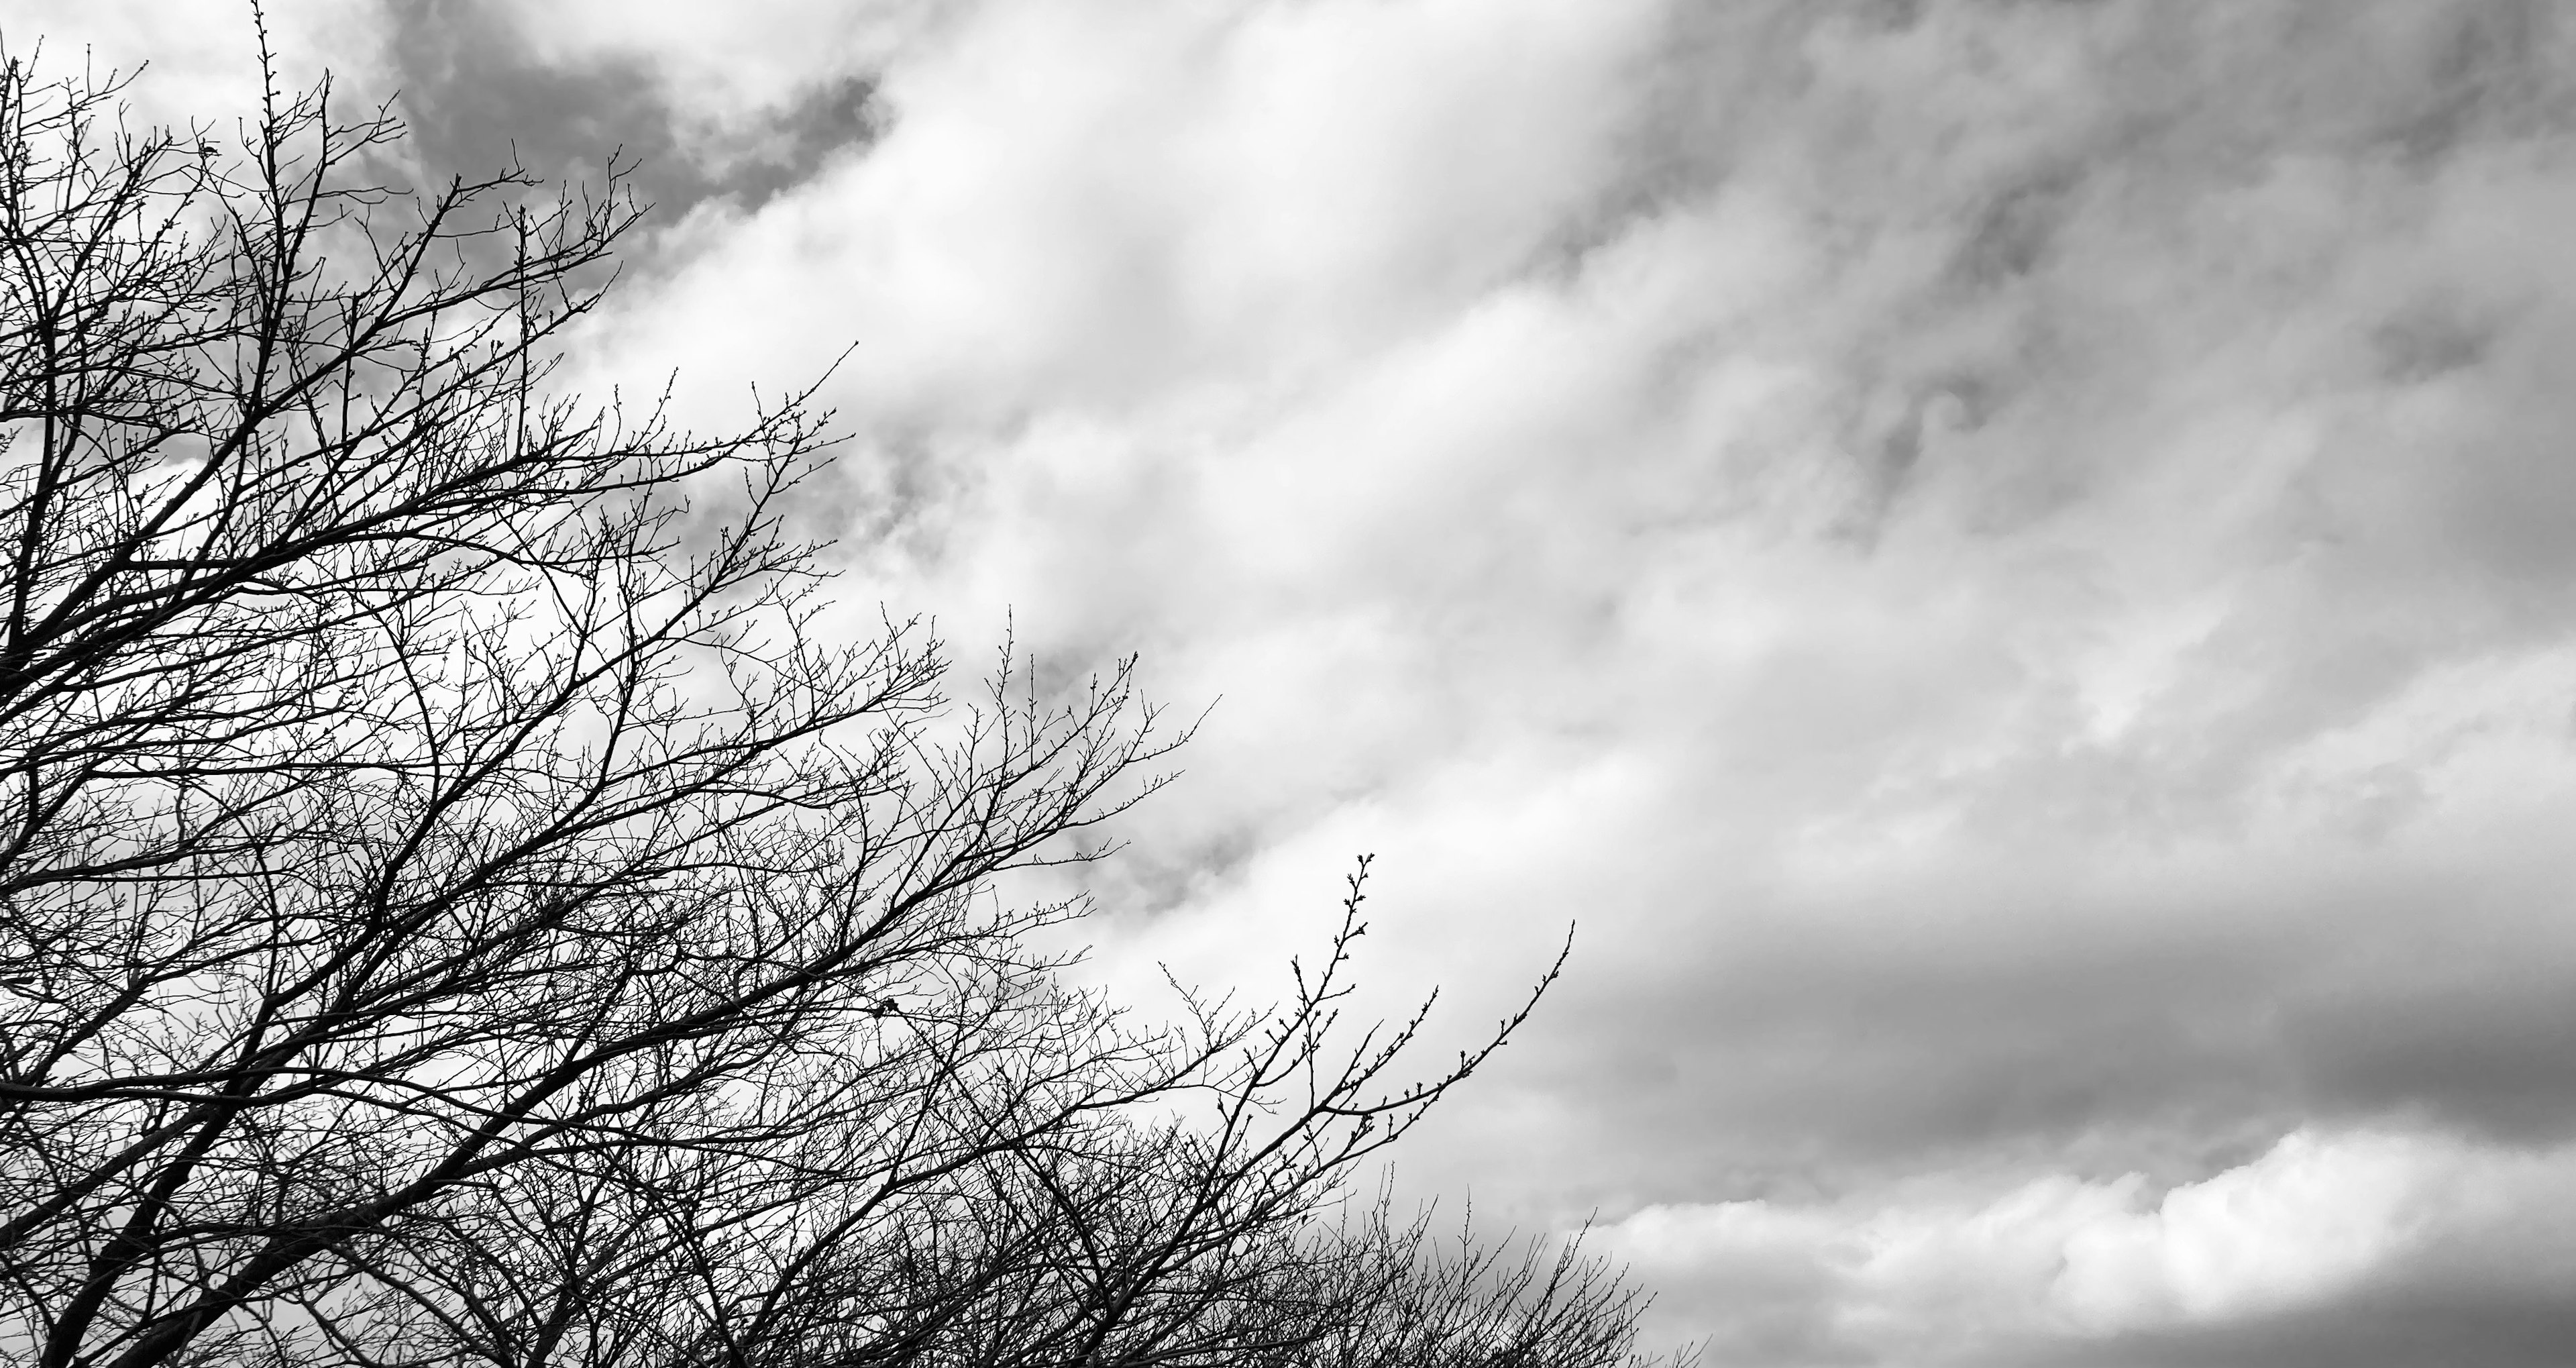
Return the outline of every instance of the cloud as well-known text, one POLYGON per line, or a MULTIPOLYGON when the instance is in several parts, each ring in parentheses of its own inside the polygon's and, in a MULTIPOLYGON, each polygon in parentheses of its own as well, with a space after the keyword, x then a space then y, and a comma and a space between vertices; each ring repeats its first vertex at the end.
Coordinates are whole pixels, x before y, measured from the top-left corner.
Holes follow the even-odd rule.
POLYGON ((2269 1344, 2259 1362, 2306 1361, 2324 1339, 2354 1364, 2417 1362, 2424 1324, 2444 1326, 2446 1362, 2520 1362, 2518 1341, 2535 1319, 2547 1323, 2576 1250, 2562 1223, 2532 1216, 2576 1200, 2576 1150, 2506 1150, 2423 1133, 2296 1131, 2248 1162, 2160 1190, 2143 1173, 2098 1180, 2053 1173, 1980 1197, 1961 1176, 1915 1176, 1893 1192, 1826 1203, 1765 1200, 1646 1208, 1601 1232, 1604 1244, 1662 1283, 1667 1321, 1717 1327, 1710 1351, 1716 1363, 1981 1362, 2093 1364, 2208 1361, 2269 1344), (2378 1345, 2321 1329, 2356 1314, 2412 1328, 2378 1345), (2466 1326, 2467 1312, 2501 1312, 2482 1330, 2466 1326))
MULTIPOLYGON (((567 41, 561 28, 485 0, 388 0, 382 53, 410 134, 406 150, 434 180, 449 175, 485 176, 511 165, 545 181, 602 182, 614 157, 630 191, 655 210, 654 224, 673 225, 711 198, 752 209, 813 174, 830 158, 859 150, 874 137, 872 83, 863 69, 805 69, 756 100, 709 101, 673 87, 690 74, 633 49, 567 41)), ((575 34, 626 32, 625 24, 604 24, 575 34)))
MULTIPOLYGON (((2548 231, 2570 208, 2568 25, 2531 6, 2011 4, 1897 6, 1238 5, 1157 13, 989 3, 911 41, 885 67, 886 139, 726 230, 627 321, 628 357, 710 357, 715 378, 796 372, 853 335, 852 597, 938 607, 971 640, 1013 607, 1024 645, 1076 662, 1139 647, 1159 691, 1190 706, 1221 695, 1180 789, 1136 818, 1136 852, 1108 871, 1103 976, 1145 983, 1155 962, 1252 984, 1313 932, 1349 853, 1381 853, 1374 968, 1390 989, 1447 981, 1462 1031, 1489 1017, 1577 920, 1574 975, 1528 1037, 1415 1148, 1488 1205, 1549 1221, 1802 1188, 1830 1205, 1923 1174, 2066 1169, 2197 1183, 2305 1127, 2424 1126, 2489 1144, 2556 1144, 2576 1121, 2576 947, 2559 924, 2576 666, 2565 548, 2569 267, 2548 231)), ((2078 1185, 2050 1209, 2069 1219, 2127 1197, 2078 1185)), ((2317 1327, 2248 1303, 2228 1323, 2317 1327)))
POLYGON ((1731 1361, 2131 1363, 2537 1361, 2570 1317, 2563 1287, 2515 1270, 2562 1267, 2576 1083, 2576 939, 2563 912, 2576 807, 2576 491, 2563 360, 2576 336, 2576 24, 2546 4, 2331 0, 1849 3, 1256 0, 1148 8, 1082 0, 823 6, 780 0, 749 22, 670 5, 423 9, 378 52, 415 73, 428 138, 462 156, 516 128, 558 162, 618 129, 688 178, 649 273, 580 357, 592 382, 681 373, 693 413, 814 374, 855 341, 831 391, 855 439, 821 518, 841 529, 852 632, 885 600, 980 646, 1004 625, 1059 670, 1141 649, 1153 688, 1189 713, 1218 698, 1180 785, 1133 816, 1131 853, 1102 870, 1101 977, 1147 992, 1159 961, 1205 982, 1259 985, 1328 918, 1349 855, 1380 853, 1368 968, 1388 1005, 1440 980, 1459 1034, 1490 1020, 1578 922, 1574 969, 1522 1040, 1410 1145, 1409 1172, 1516 1220, 1568 1225, 1596 1207, 1672 1286, 1666 1325, 1720 1333, 1731 1361), (867 142, 842 118, 857 80, 871 91, 867 142))
POLYGON ((1644 4, 1607 5, 1585 18, 1535 3, 1504 15, 1466 7, 1330 5, 1184 11, 1151 25, 1081 5, 976 7, 950 37, 885 72, 884 100, 902 127, 870 156, 731 236, 653 309, 689 329, 719 328, 745 371, 795 364, 861 340, 849 393, 875 423, 980 426, 1062 406, 1069 419, 1104 405, 1160 401, 1180 388, 1289 381, 1282 364, 1338 367, 1351 351, 1391 339, 1513 272, 1541 248, 1563 212, 1583 202, 1610 101, 1587 101, 1653 33, 1644 4), (738 308, 739 299, 800 307, 786 328, 772 308, 738 308), (1569 67, 1584 83, 1550 91, 1569 67))
MULTIPOLYGON (((260 36, 249 5, 198 6, 182 12, 143 0, 18 0, 0 20, 0 34, 13 56, 24 56, 41 40, 46 65, 58 74, 88 68, 96 73, 150 74, 124 92, 134 122, 179 124, 201 119, 221 138, 233 130, 236 119, 257 110, 261 87, 260 36)), ((374 7, 321 0, 266 0, 263 8, 282 87, 303 90, 329 71, 343 80, 342 91, 363 90, 371 100, 384 97, 384 73, 368 59, 377 37, 379 16, 374 7)))

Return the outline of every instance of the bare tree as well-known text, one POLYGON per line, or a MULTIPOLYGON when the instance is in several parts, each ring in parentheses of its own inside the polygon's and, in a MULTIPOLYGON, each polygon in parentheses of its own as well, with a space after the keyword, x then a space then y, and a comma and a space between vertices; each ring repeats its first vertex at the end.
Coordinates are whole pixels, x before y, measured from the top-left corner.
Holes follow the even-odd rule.
POLYGON ((377 186, 396 122, 276 88, 232 134, 124 126, 117 78, 50 81, 14 56, 0 73, 0 1180, 0 1357, 58 1368, 194 1363, 605 1365, 1614 1363, 1628 1351, 1637 1298, 1580 1260, 1536 1278, 1474 1252, 1433 1258, 1421 1227, 1319 1222, 1349 1174, 1476 1067, 1523 1017, 1427 1078, 1396 1069, 1422 1025, 1342 1027, 1361 891, 1354 875, 1339 939, 1274 1011, 1205 1003, 1152 1027, 1065 983, 1029 939, 1084 905, 1008 906, 991 891, 1005 870, 1096 857, 1099 825, 1150 791, 1172 744, 1122 668, 1069 698, 1042 699, 1005 661, 969 705, 949 702, 942 646, 914 622, 849 645, 817 631, 818 549, 785 533, 781 510, 831 445, 809 389, 714 437, 678 430, 659 403, 586 405, 551 381, 567 329, 598 307, 636 208, 611 181, 594 196, 549 191, 515 169, 418 195, 377 186))

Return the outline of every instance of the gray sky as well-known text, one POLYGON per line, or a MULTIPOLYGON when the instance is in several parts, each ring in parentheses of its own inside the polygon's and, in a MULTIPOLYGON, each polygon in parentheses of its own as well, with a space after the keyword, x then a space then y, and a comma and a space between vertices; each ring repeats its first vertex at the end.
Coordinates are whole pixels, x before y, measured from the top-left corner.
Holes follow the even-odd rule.
MULTIPOLYGON (((971 654, 1002 631, 1067 669, 1141 650, 1154 693, 1208 719, 1182 782, 1129 824, 1134 849, 1105 872, 1098 975, 1144 995, 1156 965, 1257 991, 1325 926, 1351 855, 1379 854, 1368 968, 1390 1004, 1435 981, 1459 1031, 1491 1018, 1578 923, 1574 969, 1522 1038, 1400 1160, 1410 1184, 1529 1228, 1580 1222, 1662 1291, 1656 1335, 1710 1337, 1712 1365, 2542 1365, 2576 1333, 2576 292, 2576 15, 2543 3, 1484 0, 1024 0, 306 4, 274 15, 289 60, 370 96, 401 90, 426 170, 500 159, 579 176, 623 145, 661 212, 579 367, 594 384, 681 371, 690 403, 720 418, 749 382, 798 382, 856 343, 831 392, 854 436, 840 493, 853 631, 888 604, 934 612, 971 654)), ((147 111, 246 109, 247 31, 227 4, 0 0, 0 27, 156 61, 147 111)))

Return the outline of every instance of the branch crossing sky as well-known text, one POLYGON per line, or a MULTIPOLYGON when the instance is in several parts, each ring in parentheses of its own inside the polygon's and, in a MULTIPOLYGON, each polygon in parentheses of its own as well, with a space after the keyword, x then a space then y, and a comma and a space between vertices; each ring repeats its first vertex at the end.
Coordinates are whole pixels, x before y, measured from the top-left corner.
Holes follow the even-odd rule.
MULTIPOLYGON (((1458 1033, 1491 1019, 1577 923, 1573 970, 1521 1039, 1407 1147, 1400 1180, 1501 1228, 1579 1225, 1661 1291, 1654 1337, 1705 1336, 1711 1365, 2557 1365, 2576 1359, 2576 176, 2576 9, 2519 0, 817 0, 302 3, 271 12, 291 71, 330 69, 353 100, 397 92, 424 172, 521 161, 580 177, 622 145, 660 209, 579 362, 582 384, 680 382, 700 414, 822 371, 854 441, 815 518, 841 535, 847 620, 931 610, 971 664, 1011 623, 1020 647, 1069 672, 1132 650, 1179 717, 1213 702, 1182 779, 1126 826, 1132 849, 1099 875, 1102 979, 1146 994, 1156 970, 1262 993, 1325 926, 1351 855, 1378 853, 1367 971, 1390 1007, 1435 980, 1458 1033)), ((250 109, 250 30, 226 4, 0 0, 0 33, 119 65, 152 56, 141 116, 250 109)))

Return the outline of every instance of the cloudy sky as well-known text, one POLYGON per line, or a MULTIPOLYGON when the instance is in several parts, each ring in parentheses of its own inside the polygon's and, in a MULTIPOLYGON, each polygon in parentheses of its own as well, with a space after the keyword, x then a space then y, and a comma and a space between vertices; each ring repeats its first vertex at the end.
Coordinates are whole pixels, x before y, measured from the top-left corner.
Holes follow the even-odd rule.
MULTIPOLYGON (((578 177, 622 144, 660 208, 580 366, 595 384, 678 371, 707 413, 850 355, 830 387, 852 437, 839 522, 852 620, 921 609, 977 655, 1002 632, 1067 668, 1141 651, 1151 690, 1206 725, 1101 889, 1099 974, 1259 984, 1324 925, 1352 855, 1379 855, 1368 971, 1390 1001, 1437 981, 1461 1031, 1499 1010, 1576 924, 1573 969, 1522 1038, 1404 1154, 1404 1182, 1526 1230, 1580 1223, 1660 1291, 1653 1338, 1705 1337, 1711 1365, 2541 1365, 2576 1336, 2576 250, 2576 10, 2513 0, 744 0, 308 1, 272 13, 289 65, 400 103, 428 168, 523 160, 578 177)), ((0 29, 119 62, 153 56, 148 111, 246 109, 251 40, 230 3, 0 0, 0 29)))

